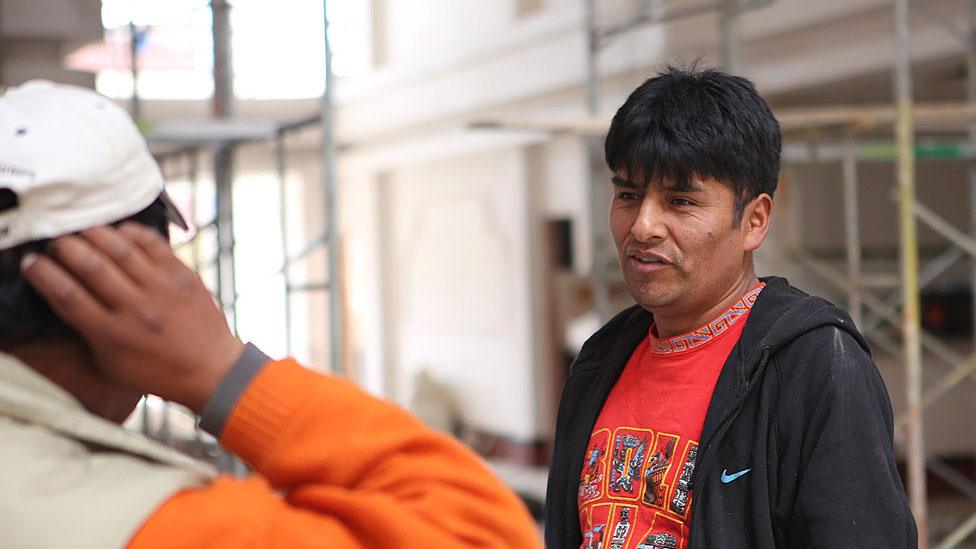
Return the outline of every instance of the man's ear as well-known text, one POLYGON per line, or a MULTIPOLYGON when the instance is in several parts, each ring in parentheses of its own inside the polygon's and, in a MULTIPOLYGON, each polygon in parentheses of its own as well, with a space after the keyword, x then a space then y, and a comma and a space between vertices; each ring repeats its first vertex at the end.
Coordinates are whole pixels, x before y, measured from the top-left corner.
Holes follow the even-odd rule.
POLYGON ((742 229, 744 233, 744 251, 751 252, 760 247, 767 235, 771 220, 773 202, 770 194, 762 193, 747 204, 744 208, 742 215, 742 229))

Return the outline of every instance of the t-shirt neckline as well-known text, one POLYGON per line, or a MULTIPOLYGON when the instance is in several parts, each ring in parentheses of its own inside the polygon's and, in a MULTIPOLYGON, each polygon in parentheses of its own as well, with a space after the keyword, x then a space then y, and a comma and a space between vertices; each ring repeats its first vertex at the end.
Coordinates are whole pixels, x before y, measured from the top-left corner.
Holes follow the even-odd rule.
POLYGON ((655 354, 671 354, 688 352, 706 345, 726 332, 739 320, 748 314, 765 285, 765 281, 760 283, 748 291, 726 311, 711 321, 700 327, 685 333, 665 338, 658 338, 654 332, 656 324, 652 324, 648 331, 649 347, 650 351, 655 354))

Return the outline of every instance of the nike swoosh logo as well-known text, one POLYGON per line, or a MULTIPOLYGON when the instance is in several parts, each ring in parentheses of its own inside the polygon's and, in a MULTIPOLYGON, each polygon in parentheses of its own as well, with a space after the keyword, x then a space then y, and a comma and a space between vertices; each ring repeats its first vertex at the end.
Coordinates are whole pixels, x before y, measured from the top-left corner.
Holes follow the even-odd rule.
POLYGON ((723 470, 722 474, 720 479, 722 483, 727 484, 746 474, 751 471, 751 468, 748 468, 732 474, 731 475, 727 473, 727 470, 723 470))

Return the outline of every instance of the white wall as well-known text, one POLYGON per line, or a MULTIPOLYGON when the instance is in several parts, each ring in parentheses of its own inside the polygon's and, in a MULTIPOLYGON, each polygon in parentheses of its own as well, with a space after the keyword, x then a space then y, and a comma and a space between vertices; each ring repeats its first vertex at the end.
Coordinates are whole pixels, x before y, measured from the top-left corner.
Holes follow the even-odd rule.
POLYGON ((379 191, 387 208, 381 214, 389 244, 381 265, 392 287, 384 307, 392 326, 397 365, 395 395, 403 403, 410 399, 415 374, 425 369, 457 394, 465 420, 478 429, 528 440, 537 435, 533 409, 534 371, 532 339, 528 207, 524 157, 519 149, 481 155, 460 157, 402 169, 390 174, 387 185, 379 191))
POLYGON ((426 55, 441 56, 445 50, 451 50, 475 42, 509 22, 516 12, 517 2, 510 0, 499 0, 488 2, 481 0, 385 0, 377 4, 382 6, 379 15, 387 32, 384 41, 386 45, 385 60, 392 64, 415 61, 426 55))
MULTIPOLYGON (((589 271, 591 260, 591 248, 590 241, 591 227, 589 210, 590 198, 589 189, 591 183, 586 144, 584 139, 571 136, 563 136, 554 138, 542 148, 542 180, 538 182, 542 188, 542 197, 539 206, 540 213, 550 218, 568 218, 573 220, 573 238, 575 263, 581 275, 589 271)), ((606 182, 606 193, 610 193, 609 177, 606 182)), ((609 229, 605 228, 604 232, 609 234, 609 229)))

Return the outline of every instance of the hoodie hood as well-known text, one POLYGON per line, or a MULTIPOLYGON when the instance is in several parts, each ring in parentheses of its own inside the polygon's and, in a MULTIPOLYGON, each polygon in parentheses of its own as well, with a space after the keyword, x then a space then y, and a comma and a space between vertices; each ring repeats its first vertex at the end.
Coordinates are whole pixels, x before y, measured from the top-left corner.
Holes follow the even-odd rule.
MULTIPOLYGON (((870 354, 870 349, 865 339, 857 330, 848 313, 823 298, 811 296, 790 286, 787 280, 779 277, 767 277, 760 279, 767 284, 756 301, 748 322, 743 331, 739 344, 744 366, 749 370, 757 367, 765 350, 771 357, 795 339, 806 333, 825 326, 834 326, 848 333, 870 354)), ((746 371, 743 379, 750 379, 754 372, 746 371)))

